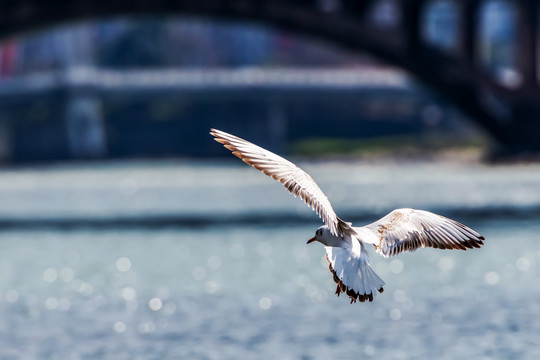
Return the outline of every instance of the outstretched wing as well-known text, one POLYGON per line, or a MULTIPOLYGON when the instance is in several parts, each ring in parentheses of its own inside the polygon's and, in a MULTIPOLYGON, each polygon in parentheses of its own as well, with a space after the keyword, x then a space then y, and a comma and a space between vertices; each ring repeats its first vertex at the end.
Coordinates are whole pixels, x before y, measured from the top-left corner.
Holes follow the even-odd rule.
POLYGON ((336 215, 329 201, 326 196, 311 177, 305 172, 294 164, 283 158, 271 152, 238 137, 219 130, 211 129, 210 134, 215 137, 216 141, 222 144, 234 154, 246 163, 283 184, 286 189, 296 197, 298 196, 308 204, 323 220, 330 230, 335 235, 342 235, 352 232, 351 224, 343 221, 336 215))
POLYGON ((410 209, 398 209, 393 211, 381 219, 364 227, 369 230, 377 239, 374 243, 377 252, 385 257, 393 256, 403 252, 413 251, 421 247, 430 247, 442 249, 459 249, 464 250, 472 248, 479 248, 485 239, 482 235, 463 224, 451 219, 425 211, 410 209))

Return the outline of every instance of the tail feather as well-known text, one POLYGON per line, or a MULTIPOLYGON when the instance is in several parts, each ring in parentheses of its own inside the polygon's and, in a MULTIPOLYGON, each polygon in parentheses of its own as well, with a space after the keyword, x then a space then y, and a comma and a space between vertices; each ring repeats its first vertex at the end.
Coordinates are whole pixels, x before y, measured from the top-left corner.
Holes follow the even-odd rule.
POLYGON ((369 301, 371 302, 376 294, 383 291, 384 282, 375 272, 371 267, 367 259, 367 255, 358 257, 352 256, 348 249, 332 247, 326 247, 327 253, 326 257, 329 263, 329 269, 333 275, 334 280, 337 284, 336 294, 339 296, 340 292, 344 292, 350 297, 351 303, 358 301, 362 302, 369 301))

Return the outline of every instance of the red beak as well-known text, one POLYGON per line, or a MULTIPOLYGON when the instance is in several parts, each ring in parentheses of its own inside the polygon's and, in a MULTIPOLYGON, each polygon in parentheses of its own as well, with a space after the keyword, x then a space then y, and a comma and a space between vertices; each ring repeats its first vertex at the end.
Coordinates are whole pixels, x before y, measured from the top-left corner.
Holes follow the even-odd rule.
POLYGON ((312 238, 307 241, 307 244, 309 244, 317 240, 316 239, 315 237, 312 238))

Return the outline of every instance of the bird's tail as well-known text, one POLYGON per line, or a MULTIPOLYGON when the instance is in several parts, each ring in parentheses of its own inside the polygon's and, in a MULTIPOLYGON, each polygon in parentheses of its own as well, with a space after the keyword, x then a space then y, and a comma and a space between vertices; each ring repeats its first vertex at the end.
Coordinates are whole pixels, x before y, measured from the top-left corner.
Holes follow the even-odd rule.
POLYGON ((351 303, 358 301, 362 302, 367 301, 373 301, 373 297, 379 292, 383 292, 384 281, 378 276, 372 268, 366 256, 354 257, 347 249, 336 247, 326 247, 327 253, 327 259, 329 263, 329 270, 333 273, 334 280, 337 284, 336 294, 339 296, 342 292, 347 294, 351 298, 351 303))

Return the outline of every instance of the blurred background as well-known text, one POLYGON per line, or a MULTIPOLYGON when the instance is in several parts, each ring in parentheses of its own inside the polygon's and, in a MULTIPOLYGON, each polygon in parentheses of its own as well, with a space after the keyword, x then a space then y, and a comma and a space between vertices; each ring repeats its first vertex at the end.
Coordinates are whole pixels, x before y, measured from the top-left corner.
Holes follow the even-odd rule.
POLYGON ((6 15, 0 20, 0 314, 0 358, 5 359, 220 359, 227 358, 294 359, 363 358, 402 359, 436 358, 535 359, 540 356, 539 334, 540 248, 537 243, 540 226, 540 129, 536 67, 539 10, 534 1, 516 0, 461 1, 338 0, 285 2, 278 7, 239 1, 220 6, 201 0, 199 6, 180 1, 177 9, 168 13, 167 5, 141 1, 135 5, 82 2, 77 7, 59 0, 50 8, 32 0, 20 5, 0 1, 6 15), (346 298, 337 298, 322 246, 304 244, 321 224, 311 210, 273 181, 237 160, 208 134, 211 127, 236 134, 293 160, 314 177, 330 199, 340 217, 364 225, 399 207, 421 208, 454 218, 481 232, 487 239, 483 249, 463 252, 427 249, 388 260, 372 254, 373 267, 388 284, 373 303, 349 305, 346 298))

